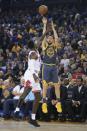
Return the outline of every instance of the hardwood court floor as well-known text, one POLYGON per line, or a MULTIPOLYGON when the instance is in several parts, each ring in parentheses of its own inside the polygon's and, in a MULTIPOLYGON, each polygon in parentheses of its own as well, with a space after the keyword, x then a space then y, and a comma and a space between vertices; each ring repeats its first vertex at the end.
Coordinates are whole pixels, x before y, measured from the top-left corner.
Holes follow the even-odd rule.
POLYGON ((0 120, 0 131, 87 131, 87 124, 82 124, 76 123, 78 124, 72 123, 67 123, 69 122, 64 123, 56 122, 39 122, 41 126, 42 127, 36 128, 32 127, 25 121, 19 122, 21 121, 16 122, 18 121, 8 121, 0 120))

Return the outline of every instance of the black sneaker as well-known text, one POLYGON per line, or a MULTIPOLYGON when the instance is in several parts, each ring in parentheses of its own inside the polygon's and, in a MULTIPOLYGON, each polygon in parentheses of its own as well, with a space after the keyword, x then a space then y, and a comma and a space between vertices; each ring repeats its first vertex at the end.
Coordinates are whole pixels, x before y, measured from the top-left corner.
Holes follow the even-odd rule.
POLYGON ((34 120, 30 119, 29 122, 29 123, 35 127, 40 127, 40 125, 36 122, 38 121, 34 120))

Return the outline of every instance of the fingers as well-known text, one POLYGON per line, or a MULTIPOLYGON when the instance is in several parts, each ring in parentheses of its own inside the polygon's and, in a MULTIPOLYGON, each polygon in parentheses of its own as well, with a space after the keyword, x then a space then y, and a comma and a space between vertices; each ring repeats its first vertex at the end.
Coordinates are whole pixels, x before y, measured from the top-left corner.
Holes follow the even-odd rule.
POLYGON ((45 17, 44 16, 42 20, 43 24, 47 24, 47 18, 45 17))

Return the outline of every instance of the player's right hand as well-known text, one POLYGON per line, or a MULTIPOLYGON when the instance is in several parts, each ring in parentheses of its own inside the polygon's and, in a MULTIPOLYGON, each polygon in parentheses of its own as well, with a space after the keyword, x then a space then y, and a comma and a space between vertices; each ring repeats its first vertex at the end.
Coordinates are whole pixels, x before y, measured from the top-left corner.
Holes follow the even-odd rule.
POLYGON ((45 17, 44 16, 42 20, 43 24, 47 24, 47 18, 45 17))

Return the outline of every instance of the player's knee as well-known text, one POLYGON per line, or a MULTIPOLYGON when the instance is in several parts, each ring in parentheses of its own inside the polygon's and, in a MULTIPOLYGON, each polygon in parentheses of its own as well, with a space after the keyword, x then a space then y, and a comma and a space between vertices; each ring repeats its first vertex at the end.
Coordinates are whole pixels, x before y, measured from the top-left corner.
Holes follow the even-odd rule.
POLYGON ((60 88, 60 83, 54 83, 54 87, 56 88, 60 88))
POLYGON ((48 83, 44 80, 42 82, 43 88, 47 88, 48 87, 48 83))
POLYGON ((42 100, 41 99, 41 93, 39 92, 37 92, 33 95, 35 95, 35 99, 38 101, 42 100))

